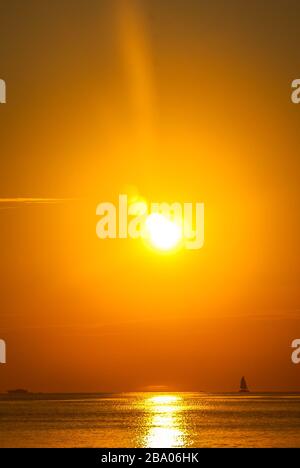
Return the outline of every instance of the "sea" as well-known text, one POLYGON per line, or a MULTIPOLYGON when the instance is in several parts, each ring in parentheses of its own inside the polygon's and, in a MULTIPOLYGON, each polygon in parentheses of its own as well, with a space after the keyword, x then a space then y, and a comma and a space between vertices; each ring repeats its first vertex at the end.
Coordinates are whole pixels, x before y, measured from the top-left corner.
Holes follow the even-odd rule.
POLYGON ((141 393, 102 394, 50 394, 0 395, 0 447, 56 447, 133 448, 142 447, 146 448, 225 447, 300 447, 300 394, 244 394, 172 393, 141 393))

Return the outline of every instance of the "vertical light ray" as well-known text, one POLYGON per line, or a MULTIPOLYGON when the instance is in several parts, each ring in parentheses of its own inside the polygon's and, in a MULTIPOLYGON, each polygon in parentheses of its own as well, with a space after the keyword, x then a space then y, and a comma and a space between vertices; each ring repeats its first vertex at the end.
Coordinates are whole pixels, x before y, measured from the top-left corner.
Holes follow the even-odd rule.
POLYGON ((144 156, 153 152, 154 138, 154 121, 155 95, 153 83, 153 73, 152 62, 149 43, 146 32, 145 20, 139 4, 136 0, 129 1, 125 0, 118 0, 118 8, 117 12, 118 22, 118 29, 121 52, 127 78, 127 82, 134 119, 134 125, 135 139, 138 147, 138 151, 144 156))

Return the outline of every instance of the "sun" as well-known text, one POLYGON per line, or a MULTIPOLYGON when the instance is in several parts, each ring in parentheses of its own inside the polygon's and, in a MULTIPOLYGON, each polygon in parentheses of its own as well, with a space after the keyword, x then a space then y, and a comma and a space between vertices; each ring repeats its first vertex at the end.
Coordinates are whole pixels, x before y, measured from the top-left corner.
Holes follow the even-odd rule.
POLYGON ((152 245, 156 248, 160 250, 167 251, 172 249, 179 245, 182 238, 182 230, 180 226, 163 215, 158 213, 152 213, 147 217, 146 222, 146 230, 150 241, 152 245))

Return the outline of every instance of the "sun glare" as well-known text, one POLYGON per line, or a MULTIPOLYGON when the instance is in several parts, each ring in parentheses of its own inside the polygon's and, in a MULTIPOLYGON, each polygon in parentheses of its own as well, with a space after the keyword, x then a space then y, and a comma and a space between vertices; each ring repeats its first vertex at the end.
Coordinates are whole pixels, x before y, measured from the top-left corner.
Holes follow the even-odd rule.
POLYGON ((176 395, 157 395, 159 396, 155 396, 148 399, 149 402, 156 404, 168 404, 176 402, 180 400, 180 397, 176 395))
POLYGON ((169 220, 166 216, 158 213, 151 213, 147 218, 146 223, 146 227, 149 237, 150 242, 155 248, 166 251, 171 249, 177 246, 182 238, 182 230, 180 226, 173 221, 169 220))

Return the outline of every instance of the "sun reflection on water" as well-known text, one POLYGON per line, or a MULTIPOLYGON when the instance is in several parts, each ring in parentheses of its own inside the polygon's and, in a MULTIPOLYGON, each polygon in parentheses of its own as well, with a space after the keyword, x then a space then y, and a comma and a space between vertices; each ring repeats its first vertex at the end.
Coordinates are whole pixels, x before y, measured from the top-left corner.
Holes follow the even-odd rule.
POLYGON ((165 448, 182 447, 185 443, 185 434, 182 413, 182 398, 177 395, 156 395, 145 400, 145 408, 147 412, 147 420, 146 424, 147 430, 144 441, 144 446, 150 448, 165 448))

